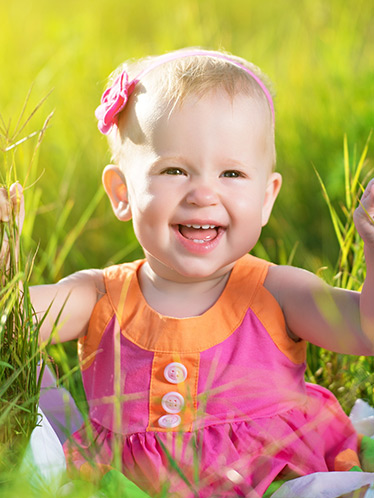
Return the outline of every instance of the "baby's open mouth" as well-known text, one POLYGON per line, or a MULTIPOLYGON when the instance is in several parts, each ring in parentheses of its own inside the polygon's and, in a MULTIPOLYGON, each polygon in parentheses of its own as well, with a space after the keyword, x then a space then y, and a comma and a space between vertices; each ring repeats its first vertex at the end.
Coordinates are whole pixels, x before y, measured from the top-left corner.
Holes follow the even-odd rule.
POLYGON ((214 225, 204 224, 205 225, 191 224, 184 225, 178 224, 179 231, 182 235, 182 236, 197 243, 205 243, 214 240, 217 236, 222 227, 214 225))

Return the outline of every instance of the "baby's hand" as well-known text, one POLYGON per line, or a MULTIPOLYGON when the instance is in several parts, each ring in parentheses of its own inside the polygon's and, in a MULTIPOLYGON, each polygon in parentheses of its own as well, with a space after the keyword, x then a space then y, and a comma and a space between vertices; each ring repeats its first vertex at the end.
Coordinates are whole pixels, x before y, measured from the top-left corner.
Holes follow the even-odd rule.
MULTIPOLYGON (((9 189, 9 194, 6 188, 0 188, 0 229, 2 223, 7 223, 12 220, 13 212, 15 215, 15 220, 17 227, 17 232, 18 240, 22 229, 25 214, 24 211, 24 202, 22 186, 18 183, 13 183, 9 189)), ((3 234, 2 244, 0 248, 0 262, 6 257, 8 250, 8 242, 6 232, 6 230, 0 230, 3 234)))
POLYGON ((365 244, 372 245, 374 246, 374 178, 368 184, 361 198, 360 203, 354 213, 353 219, 357 230, 363 240, 365 244))

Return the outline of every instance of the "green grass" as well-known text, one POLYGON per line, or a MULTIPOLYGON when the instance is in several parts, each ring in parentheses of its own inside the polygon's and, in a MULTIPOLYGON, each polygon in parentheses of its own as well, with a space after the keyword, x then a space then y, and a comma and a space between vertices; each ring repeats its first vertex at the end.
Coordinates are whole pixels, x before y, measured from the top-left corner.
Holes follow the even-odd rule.
MULTIPOLYGON (((20 237, 18 224, 17 208, 9 214, 9 222, 0 222, 0 246, 2 253, 0 261, 0 477, 18 466, 29 438, 38 421, 38 402, 44 363, 43 361, 39 373, 37 367, 43 356, 38 343, 39 330, 40 324, 34 320, 34 314, 29 293, 29 280, 33 264, 32 257, 24 260, 20 245, 20 237)), ((23 119, 23 112, 20 118, 13 129, 0 125, 0 149, 3 161, 0 177, 0 184, 9 203, 11 203, 10 185, 17 180, 17 167, 14 157, 14 152, 20 143, 24 143, 35 136, 37 140, 28 165, 31 167, 37 150, 40 144, 45 128, 29 137, 20 138, 30 118, 23 119)))
MULTIPOLYGON (((355 162, 351 161, 346 136, 344 140, 344 181, 341 185, 341 201, 338 208, 334 207, 324 183, 316 169, 316 174, 321 186, 322 193, 329 210, 333 231, 339 243, 339 255, 335 267, 322 272, 322 277, 331 285, 355 291, 360 291, 366 275, 364 256, 363 243, 355 229, 353 219, 354 210, 358 207, 364 186, 374 174, 367 157, 371 133, 361 154, 355 158, 355 162)), ((374 394, 373 390, 374 372, 374 357, 358 357, 347 355, 341 355, 326 351, 315 346, 308 345, 308 377, 312 381, 323 385, 335 393, 347 414, 351 409, 356 398, 362 398, 374 407, 374 394)))
MULTIPOLYGON (((46 117, 53 111, 41 148, 35 149, 36 136, 16 147, 1 168, 2 181, 8 181, 7 174, 17 164, 17 177, 25 181, 26 219, 23 234, 24 254, 36 254, 30 284, 49 283, 77 270, 131 260, 143 256, 130 226, 116 221, 100 184, 101 170, 110 160, 105 139, 97 131, 94 115, 107 75, 123 60, 192 45, 210 48, 223 48, 256 62, 274 81, 276 89, 276 131, 279 169, 285 179, 272 218, 254 252, 278 263, 292 262, 320 274, 328 283, 359 290, 366 272, 362 264, 362 247, 352 227, 352 213, 360 191, 360 185, 373 167, 373 142, 367 140, 374 123, 374 56, 373 3, 366 0, 279 0, 260 2, 252 0, 188 0, 181 2, 169 0, 141 0, 137 2, 89 0, 59 2, 15 0, 1 3, 0 56, 2 68, 0 82, 0 111, 3 131, 15 129, 27 92, 33 86, 24 115, 28 115, 45 95, 51 94, 19 135, 18 140, 43 128, 46 117)), ((372 358, 341 356, 310 346, 307 378, 330 388, 348 412, 356 396, 374 404, 372 374, 374 367, 372 358)), ((68 387, 83 410, 85 402, 75 354, 75 342, 63 346, 52 346, 49 351, 56 357, 64 385, 68 387)), ((72 496, 90 496, 80 483, 76 483, 72 496)), ((16 483, 10 496, 20 494, 16 483)))

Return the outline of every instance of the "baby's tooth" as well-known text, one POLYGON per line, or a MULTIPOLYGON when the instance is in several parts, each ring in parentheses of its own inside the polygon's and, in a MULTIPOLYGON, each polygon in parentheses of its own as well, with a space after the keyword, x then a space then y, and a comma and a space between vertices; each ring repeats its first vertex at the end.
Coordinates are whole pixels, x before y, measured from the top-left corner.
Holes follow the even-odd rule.
POLYGON ((217 227, 214 225, 204 224, 206 225, 190 224, 186 224, 185 226, 189 228, 200 229, 212 229, 217 227))

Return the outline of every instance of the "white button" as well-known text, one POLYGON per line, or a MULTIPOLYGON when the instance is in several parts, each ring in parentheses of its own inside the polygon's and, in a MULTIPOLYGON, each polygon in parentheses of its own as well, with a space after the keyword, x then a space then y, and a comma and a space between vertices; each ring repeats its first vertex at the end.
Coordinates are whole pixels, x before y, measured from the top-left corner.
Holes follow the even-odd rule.
POLYGON ((158 422, 160 427, 167 428, 174 428, 178 426, 181 422, 181 418, 179 415, 175 414, 171 415, 172 414, 168 415, 165 415, 159 418, 158 422))
POLYGON ((183 382, 187 377, 187 371, 186 367, 182 364, 177 362, 173 362, 166 366, 164 370, 164 375, 166 379, 167 380, 171 383, 176 384, 183 382))
POLYGON ((182 395, 180 393, 176 392, 169 392, 163 396, 161 403, 165 411, 169 413, 176 413, 180 412, 184 405, 184 399, 182 395))

